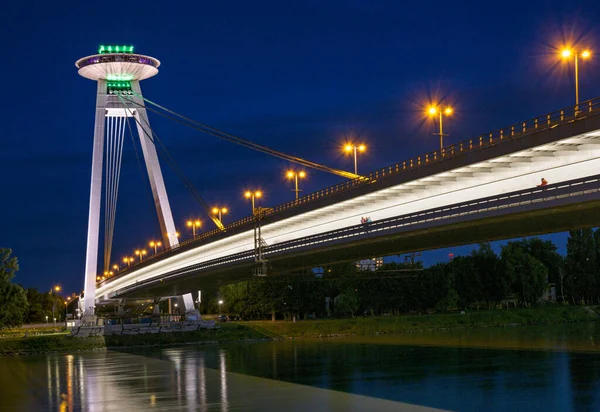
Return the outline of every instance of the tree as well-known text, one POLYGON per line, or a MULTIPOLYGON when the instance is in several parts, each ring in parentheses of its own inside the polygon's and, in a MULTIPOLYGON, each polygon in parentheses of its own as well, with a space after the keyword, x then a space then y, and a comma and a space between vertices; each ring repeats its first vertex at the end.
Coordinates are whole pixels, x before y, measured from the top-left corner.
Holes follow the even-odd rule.
POLYGON ((479 245, 479 249, 472 252, 470 256, 474 267, 477 272, 482 285, 482 289, 483 297, 489 304, 493 303, 497 303, 505 299, 510 292, 512 282, 507 280, 503 275, 500 269, 500 261, 498 257, 492 249, 489 243, 483 243, 479 245))
POLYGON ((514 280, 512 287, 513 292, 517 294, 526 305, 537 302, 542 296, 547 286, 547 278, 548 270, 539 260, 527 253, 523 243, 519 242, 510 242, 503 247, 501 255, 503 272, 506 277, 514 280))
POLYGON ((335 312, 341 315, 345 315, 350 314, 353 318, 355 313, 358 309, 358 298, 353 291, 348 291, 345 293, 343 293, 335 297, 334 301, 335 307, 335 312))
POLYGON ((567 247, 566 266, 567 274, 565 278, 565 287, 570 295, 573 302, 585 301, 587 296, 592 301, 592 295, 595 294, 596 278, 596 248, 594 240, 594 235, 591 229, 569 231, 570 236, 567 241, 567 247))
POLYGON ((0 329, 10 327, 18 326, 22 324, 27 310, 27 301, 25 292, 21 286, 11 283, 11 280, 19 269, 18 261, 16 257, 11 257, 12 249, 0 248, 0 329))
POLYGON ((455 258, 452 262, 448 264, 449 273, 453 277, 455 288, 458 293, 459 297, 458 305, 467 309, 476 302, 483 300, 483 288, 481 280, 474 264, 474 260, 470 257, 464 257, 460 256, 455 258))
POLYGON ((525 239, 519 242, 527 253, 542 263, 548 270, 548 282, 556 284, 560 281, 560 277, 559 272, 563 263, 562 258, 557 251, 557 247, 550 241, 545 241, 539 238, 532 238, 528 239, 525 239))

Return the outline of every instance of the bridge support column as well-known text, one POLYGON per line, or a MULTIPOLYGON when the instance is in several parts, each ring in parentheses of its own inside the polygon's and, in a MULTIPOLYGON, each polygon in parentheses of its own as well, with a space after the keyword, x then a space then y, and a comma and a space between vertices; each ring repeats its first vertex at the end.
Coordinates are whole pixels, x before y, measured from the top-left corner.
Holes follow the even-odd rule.
POLYGON ((182 303, 185 310, 186 319, 193 321, 201 320, 201 316, 199 310, 195 307, 193 298, 192 293, 182 295, 180 299, 182 303))
POLYGON ((97 267, 99 234, 100 226, 100 215, 104 149, 105 122, 107 97, 106 90, 106 81, 99 80, 97 86, 97 93, 92 162, 92 168, 90 190, 90 196, 86 253, 85 276, 83 304, 83 320, 84 324, 96 324, 95 309, 96 279, 98 272, 97 267))
POLYGON ((125 300, 123 299, 119 299, 118 305, 117 308, 117 315, 120 316, 125 316, 125 300))

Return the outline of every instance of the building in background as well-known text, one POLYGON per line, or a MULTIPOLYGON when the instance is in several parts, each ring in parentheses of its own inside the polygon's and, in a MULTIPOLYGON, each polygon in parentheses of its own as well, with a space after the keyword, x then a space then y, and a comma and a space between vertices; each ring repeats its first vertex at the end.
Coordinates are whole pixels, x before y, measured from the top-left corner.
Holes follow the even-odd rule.
POLYGON ((361 260, 356 262, 356 266, 358 270, 369 271, 374 271, 379 268, 383 265, 383 257, 378 257, 376 258, 367 259, 361 260))

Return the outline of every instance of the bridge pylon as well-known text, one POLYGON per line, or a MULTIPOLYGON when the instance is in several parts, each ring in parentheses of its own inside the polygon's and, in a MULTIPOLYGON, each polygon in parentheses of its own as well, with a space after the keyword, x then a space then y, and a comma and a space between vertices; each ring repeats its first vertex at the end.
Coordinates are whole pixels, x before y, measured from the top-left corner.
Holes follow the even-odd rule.
POLYGON ((98 255, 100 226, 101 201, 104 197, 104 271, 109 267, 112 243, 121 160, 125 133, 129 126, 129 117, 135 122, 150 182, 164 244, 172 247, 178 245, 177 235, 158 158, 139 82, 158 74, 159 61, 151 57, 133 53, 133 46, 100 46, 97 54, 79 59, 75 64, 81 76, 97 82, 96 105, 87 239, 83 312, 89 319, 93 319, 98 269, 98 255), (102 187, 106 189, 103 197, 102 187))
POLYGON ((267 276, 267 261, 263 257, 264 247, 268 246, 266 242, 261 235, 261 220, 269 209, 265 209, 259 208, 254 214, 254 259, 255 263, 253 267, 252 272, 253 276, 267 276))

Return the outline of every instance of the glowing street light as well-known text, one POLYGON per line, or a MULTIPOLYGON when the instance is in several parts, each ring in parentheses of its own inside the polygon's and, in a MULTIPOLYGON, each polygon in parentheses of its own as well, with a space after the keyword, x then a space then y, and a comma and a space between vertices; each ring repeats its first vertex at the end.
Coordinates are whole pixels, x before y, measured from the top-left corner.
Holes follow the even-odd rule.
POLYGON ((157 247, 161 247, 162 246, 162 242, 158 241, 150 241, 149 246, 154 248, 154 255, 156 255, 157 251, 157 247))
POLYGON ((114 270, 119 271, 120 269, 120 268, 118 264, 114 264, 113 267, 114 270))
POLYGON ((362 152, 366 151, 366 146, 363 144, 347 143, 344 147, 344 151, 349 154, 353 152, 354 160, 354 174, 358 175, 357 168, 357 153, 358 151, 362 152))
POLYGON ((219 221, 223 222, 222 221, 222 215, 228 213, 228 209, 225 207, 215 207, 212 209, 212 213, 218 216, 219 221))
POLYGON ((287 178, 296 180, 295 181, 295 190, 291 190, 295 192, 295 198, 297 202, 299 198, 299 191, 301 191, 298 186, 298 179, 300 178, 302 179, 306 177, 306 173, 303 171, 298 172, 293 170, 291 170, 286 173, 287 178))
POLYGON ((256 214, 255 213, 255 198, 259 200, 262 196, 262 192, 260 191, 246 191, 244 195, 247 199, 251 199, 252 209, 252 215, 256 214))
POLYGON ((218 302, 219 308, 219 313, 221 314, 222 312, 221 307, 223 303, 223 300, 219 300, 218 302))
POLYGON ((140 250, 135 250, 135 255, 139 256, 140 260, 141 263, 143 259, 143 258, 147 253, 148 252, 144 249, 140 250))
POLYGON ((443 115, 450 116, 453 112, 453 108, 448 106, 443 110, 440 108, 432 106, 428 109, 428 114, 432 116, 439 114, 439 133, 433 133, 440 136, 440 150, 444 149, 443 148, 443 136, 449 136, 443 133, 443 115))
POLYGON ((196 228, 200 228, 201 226, 201 221, 196 219, 197 220, 189 220, 186 222, 187 226, 192 228, 193 237, 196 237, 196 228))
MULTIPOLYGON (((580 55, 582 59, 587 59, 591 57, 591 52, 588 50, 583 50, 581 53, 575 50, 568 48, 564 48, 560 54, 563 60, 570 60, 572 56, 574 59, 575 84, 576 101, 576 105, 579 106, 579 89, 578 68, 578 59, 580 55)), ((577 106, 576 111, 579 110, 577 106)))
POLYGON ((129 267, 134 260, 134 258, 132 257, 124 257, 123 259, 123 263, 126 263, 128 267, 129 267))

